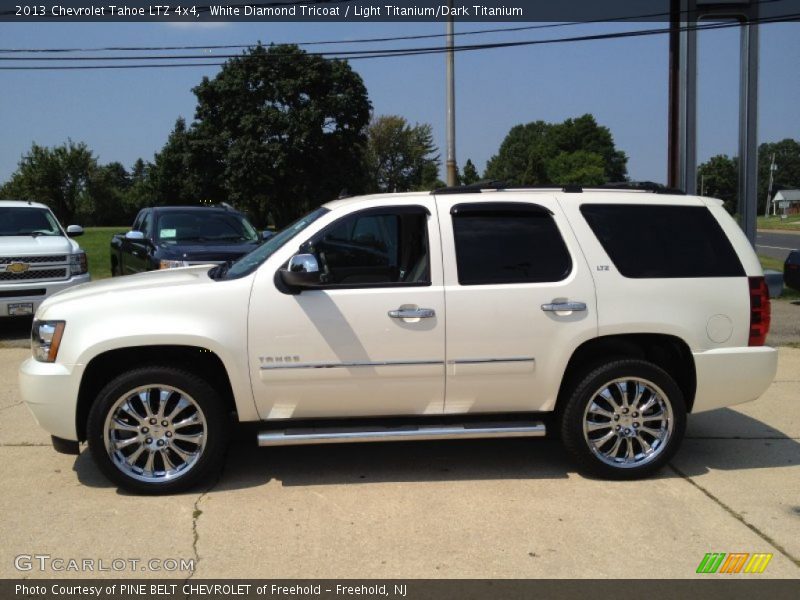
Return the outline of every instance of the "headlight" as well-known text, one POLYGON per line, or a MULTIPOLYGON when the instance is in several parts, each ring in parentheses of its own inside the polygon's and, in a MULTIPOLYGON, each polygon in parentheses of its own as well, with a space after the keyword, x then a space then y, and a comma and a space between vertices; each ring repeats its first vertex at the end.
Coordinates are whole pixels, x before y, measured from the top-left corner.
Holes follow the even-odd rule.
POLYGON ((82 251, 78 253, 70 255, 70 269, 71 275, 78 275, 88 273, 88 261, 86 253, 82 251))
POLYGON ((179 260, 161 260, 159 264, 159 269, 166 269, 184 267, 189 266, 188 262, 179 260))
POLYGON ((33 324, 31 340, 31 346, 33 357, 40 362, 55 362, 65 327, 65 321, 38 321, 34 320, 33 324))

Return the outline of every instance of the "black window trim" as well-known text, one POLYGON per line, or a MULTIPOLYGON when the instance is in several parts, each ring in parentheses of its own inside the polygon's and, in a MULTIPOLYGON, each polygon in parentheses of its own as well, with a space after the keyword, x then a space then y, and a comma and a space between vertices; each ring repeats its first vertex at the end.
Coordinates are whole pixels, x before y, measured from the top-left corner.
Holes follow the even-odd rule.
POLYGON ((453 223, 457 217, 486 214, 497 216, 504 214, 523 213, 538 214, 551 219, 562 242, 568 261, 568 266, 563 276, 559 279, 543 281, 525 281, 509 282, 483 281, 477 280, 466 283, 462 282, 461 275, 458 265, 458 250, 454 222, 453 226, 453 243, 454 247, 456 272, 459 286, 468 287, 482 285, 513 286, 536 285, 559 283, 569 278, 574 271, 575 263, 569 246, 564 238, 560 228, 554 219, 555 213, 546 207, 532 202, 470 202, 453 205, 450 212, 453 223))
MULTIPOLYGON (((395 215, 402 214, 423 214, 430 218, 431 212, 428 208, 422 205, 399 205, 397 206, 390 206, 372 207, 352 212, 342 216, 329 224, 301 244, 296 253, 302 253, 305 245, 313 239, 323 235, 327 231, 333 228, 343 220, 356 216, 360 217, 387 214, 395 215)), ((308 291, 317 290, 379 289, 386 288, 403 288, 426 287, 432 286, 432 276, 428 281, 418 282, 403 282, 356 284, 322 284, 309 289, 308 291)), ((428 249, 428 274, 431 275, 431 252, 428 220, 426 218, 425 235, 425 242, 428 249)), ((288 261, 280 267, 279 271, 288 267, 288 261)), ((278 273, 275 280, 279 280, 278 273)))

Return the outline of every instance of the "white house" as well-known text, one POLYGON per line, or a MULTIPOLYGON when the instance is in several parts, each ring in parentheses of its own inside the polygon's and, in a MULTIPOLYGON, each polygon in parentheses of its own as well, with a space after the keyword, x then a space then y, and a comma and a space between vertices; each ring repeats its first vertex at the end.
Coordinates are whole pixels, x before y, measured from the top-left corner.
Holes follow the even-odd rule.
POLYGON ((774 204, 777 209, 777 214, 783 214, 783 209, 785 205, 785 214, 800 214, 800 189, 794 189, 792 190, 782 190, 777 192, 773 199, 774 204))

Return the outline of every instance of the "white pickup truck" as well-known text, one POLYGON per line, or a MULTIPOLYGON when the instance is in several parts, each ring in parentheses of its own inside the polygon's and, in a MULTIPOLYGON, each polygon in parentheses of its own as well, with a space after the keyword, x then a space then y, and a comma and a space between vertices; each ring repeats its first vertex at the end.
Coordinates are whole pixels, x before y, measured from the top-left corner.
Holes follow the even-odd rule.
POLYGON ((50 209, 42 204, 25 201, 0 200, 0 318, 27 315, 32 315, 45 298, 62 290, 90 281, 86 256, 77 243, 69 238, 83 235, 83 228, 74 224, 64 230, 50 209))
POLYGON ((20 385, 23 398, 60 451, 77 452, 85 440, 100 470, 122 487, 145 493, 175 492, 207 479, 222 464, 231 421, 260 422, 259 445, 535 436, 556 431, 582 471, 609 478, 641 478, 665 464, 679 447, 688 415, 757 399, 771 383, 777 367, 777 351, 765 346, 770 307, 761 267, 745 236, 716 199, 618 189, 484 189, 480 186, 336 200, 316 209, 234 264, 189 267, 93 283, 43 302, 33 323, 33 357, 21 365, 20 385))

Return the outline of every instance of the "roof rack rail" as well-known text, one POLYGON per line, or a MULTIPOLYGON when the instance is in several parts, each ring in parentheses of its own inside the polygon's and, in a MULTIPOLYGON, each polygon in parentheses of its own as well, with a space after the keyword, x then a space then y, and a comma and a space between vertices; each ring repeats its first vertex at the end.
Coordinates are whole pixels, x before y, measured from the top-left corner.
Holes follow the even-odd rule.
POLYGON ((586 188, 605 189, 632 190, 647 191, 658 194, 666 194, 685 195, 686 191, 676 188, 671 188, 659 183, 648 181, 626 181, 622 182, 611 182, 597 186, 585 186, 586 188))
POLYGON ((508 190, 560 189, 565 193, 581 193, 585 190, 622 190, 645 191, 660 194, 686 195, 684 191, 676 188, 671 188, 659 183, 648 181, 609 182, 604 184, 583 186, 579 184, 555 184, 521 185, 507 184, 501 181, 493 180, 486 180, 467 185, 445 187, 432 190, 431 194, 479 193, 485 190, 508 190))
POLYGON ((444 187, 432 190, 430 194, 438 194, 471 193, 479 193, 483 190, 499 190, 507 187, 504 181, 493 180, 483 180, 472 184, 444 187))

